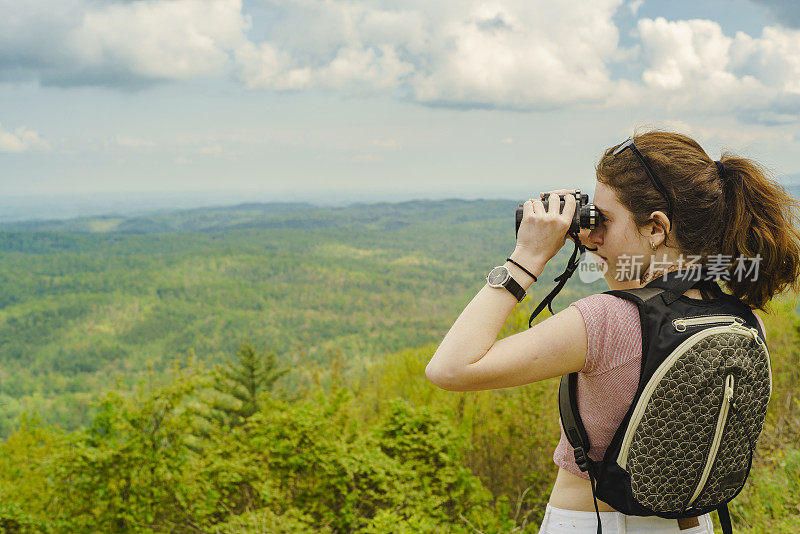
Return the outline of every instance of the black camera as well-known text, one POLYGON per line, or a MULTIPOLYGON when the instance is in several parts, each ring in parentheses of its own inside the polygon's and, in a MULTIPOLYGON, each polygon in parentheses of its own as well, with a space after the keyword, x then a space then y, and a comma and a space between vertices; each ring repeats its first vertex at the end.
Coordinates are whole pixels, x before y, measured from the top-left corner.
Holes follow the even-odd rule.
MULTIPOLYGON (((581 228, 594 229, 599 221, 599 217, 594 204, 589 203, 588 194, 582 194, 580 190, 576 190, 574 194, 576 201, 576 206, 573 221, 567 233, 575 233, 579 232, 581 228)), ((523 203, 520 203, 516 210, 516 228, 515 235, 518 235, 518 231, 523 217, 523 203)), ((565 203, 565 195, 559 195, 559 213, 563 211, 565 203)), ((548 197, 542 199, 545 210, 548 210, 548 197)))

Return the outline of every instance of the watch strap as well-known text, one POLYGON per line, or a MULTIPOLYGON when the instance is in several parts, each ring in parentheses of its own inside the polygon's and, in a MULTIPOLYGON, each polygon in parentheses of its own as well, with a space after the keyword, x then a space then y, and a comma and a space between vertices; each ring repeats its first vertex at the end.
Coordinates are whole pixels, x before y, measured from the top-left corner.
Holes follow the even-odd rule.
POLYGON ((509 275, 508 279, 503 286, 517 298, 518 302, 522 301, 526 295, 526 291, 515 281, 513 277, 509 275))

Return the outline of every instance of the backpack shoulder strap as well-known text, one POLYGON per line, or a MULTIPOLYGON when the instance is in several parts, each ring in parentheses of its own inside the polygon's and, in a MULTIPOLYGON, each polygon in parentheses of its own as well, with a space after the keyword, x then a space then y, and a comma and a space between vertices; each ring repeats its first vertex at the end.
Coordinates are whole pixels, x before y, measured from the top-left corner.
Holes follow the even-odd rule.
POLYGON ((566 437, 573 449, 576 463, 581 471, 588 471, 597 518, 597 534, 602 534, 602 529, 595 491, 597 475, 595 462, 589 458, 588 454, 590 447, 589 439, 577 409, 576 393, 577 389, 577 372, 562 376, 559 391, 559 409, 566 437))
POLYGON ((559 410, 565 434, 569 443, 574 448, 575 461, 581 471, 587 471, 588 464, 592 462, 588 456, 590 446, 589 439, 577 408, 577 383, 578 373, 571 373, 562 376, 559 388, 559 410))
POLYGON ((610 294, 624 299, 633 301, 638 304, 646 302, 665 292, 665 288, 655 287, 643 287, 641 288, 618 290, 610 290, 603 293, 606 294, 610 294))
POLYGON ((718 514, 718 518, 724 534, 732 534, 732 525, 727 504, 728 503, 722 503, 717 509, 718 514))

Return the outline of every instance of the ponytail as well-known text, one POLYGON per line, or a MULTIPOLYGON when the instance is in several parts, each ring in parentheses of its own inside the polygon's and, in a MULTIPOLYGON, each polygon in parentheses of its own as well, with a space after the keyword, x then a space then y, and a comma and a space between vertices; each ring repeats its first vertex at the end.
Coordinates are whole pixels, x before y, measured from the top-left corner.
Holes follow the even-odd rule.
POLYGON ((721 254, 731 256, 733 263, 726 284, 732 294, 755 309, 762 309, 773 296, 789 289, 796 294, 800 289, 800 201, 791 196, 781 184, 769 178, 766 171, 752 160, 737 157, 726 153, 721 159, 726 175, 722 185, 725 198, 727 220, 722 240, 721 254), (740 257, 750 265, 738 267, 745 272, 757 267, 757 276, 753 270, 746 276, 734 272, 740 257))

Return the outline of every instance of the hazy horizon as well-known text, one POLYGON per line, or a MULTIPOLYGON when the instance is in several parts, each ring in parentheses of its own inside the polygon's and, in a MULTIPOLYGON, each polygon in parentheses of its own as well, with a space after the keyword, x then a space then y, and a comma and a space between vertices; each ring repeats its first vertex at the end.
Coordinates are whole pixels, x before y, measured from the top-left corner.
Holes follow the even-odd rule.
MULTIPOLYGON (((525 198, 526 191, 510 191, 506 194, 492 193, 487 189, 483 191, 443 191, 439 192, 421 191, 390 192, 364 191, 360 192, 344 191, 307 192, 272 194, 266 192, 225 190, 217 191, 174 191, 102 192, 77 194, 23 195, 7 195, 0 197, 0 223, 35 221, 64 220, 84 217, 117 216, 129 217, 189 209, 227 207, 249 203, 303 203, 323 207, 343 207, 359 203, 402 202, 416 200, 445 200, 450 199, 473 200, 516 200, 525 198)), ((777 178, 794 195, 800 198, 800 174, 777 178)), ((582 189, 592 197, 593 187, 582 189)), ((534 195, 539 191, 529 191, 534 195)))
POLYGON ((476 192, 472 193, 456 192, 367 192, 329 191, 322 194, 309 192, 290 194, 271 194, 264 192, 257 194, 245 191, 162 191, 122 193, 109 192, 66 195, 29 195, 5 196, 0 199, 0 222, 20 222, 40 220, 58 220, 75 218, 119 215, 127 217, 187 209, 225 207, 249 203, 303 203, 323 207, 343 207, 359 203, 401 202, 416 200, 444 200, 451 199, 474 200, 490 200, 524 198, 524 193, 506 195, 476 192))

